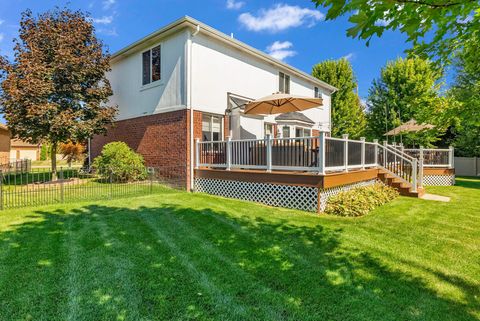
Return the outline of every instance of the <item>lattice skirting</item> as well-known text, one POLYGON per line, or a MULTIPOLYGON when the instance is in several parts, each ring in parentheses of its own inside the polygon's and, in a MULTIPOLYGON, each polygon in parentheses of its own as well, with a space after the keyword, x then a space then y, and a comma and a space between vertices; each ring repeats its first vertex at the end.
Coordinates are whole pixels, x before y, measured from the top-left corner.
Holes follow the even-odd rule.
POLYGON ((299 186, 279 184, 258 183, 226 180, 199 178, 195 178, 195 191, 226 197, 262 203, 266 205, 296 209, 313 212, 317 212, 320 200, 320 209, 324 211, 328 198, 339 193, 341 191, 348 190, 357 187, 365 186, 373 184, 377 180, 370 180, 348 185, 340 186, 328 189, 320 189, 313 187, 299 186))
POLYGON ((195 191, 231 198, 257 202, 273 206, 298 209, 308 211, 317 211, 318 189, 314 187, 261 183, 244 182, 239 181, 197 178, 195 180, 195 191))
POLYGON ((455 175, 425 175, 423 178, 423 185, 428 186, 450 186, 455 185, 455 175))

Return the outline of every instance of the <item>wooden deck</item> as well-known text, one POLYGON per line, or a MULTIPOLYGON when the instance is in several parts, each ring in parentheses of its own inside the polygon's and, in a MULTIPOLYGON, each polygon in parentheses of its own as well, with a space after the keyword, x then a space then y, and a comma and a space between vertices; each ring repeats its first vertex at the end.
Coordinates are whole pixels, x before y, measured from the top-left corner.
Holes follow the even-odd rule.
POLYGON ((315 173, 284 171, 279 171, 267 172, 263 170, 249 170, 233 169, 229 171, 222 169, 200 168, 195 170, 195 177, 209 179, 231 180, 258 183, 284 184, 291 185, 312 187, 316 187, 324 189, 365 181, 377 178, 379 169, 375 168, 337 173, 328 173, 324 175, 319 175, 315 173))

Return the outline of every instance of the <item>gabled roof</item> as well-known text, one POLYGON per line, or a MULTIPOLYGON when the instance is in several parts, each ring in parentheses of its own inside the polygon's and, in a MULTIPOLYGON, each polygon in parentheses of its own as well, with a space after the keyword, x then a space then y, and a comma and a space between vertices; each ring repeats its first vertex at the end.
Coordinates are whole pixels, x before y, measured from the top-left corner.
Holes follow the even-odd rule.
POLYGON ((147 44, 151 44, 161 38, 172 34, 184 28, 198 28, 199 32, 203 33, 236 48, 254 56, 262 60, 274 65, 291 74, 308 81, 333 93, 337 90, 337 88, 285 63, 265 53, 227 35, 195 19, 188 16, 185 16, 135 42, 128 46, 116 52, 112 56, 112 62, 124 56, 127 56, 136 51, 140 47, 147 44))
POLYGON ((305 123, 314 124, 315 122, 306 116, 302 113, 298 112, 291 112, 287 113, 281 114, 274 119, 277 121, 300 121, 305 123))

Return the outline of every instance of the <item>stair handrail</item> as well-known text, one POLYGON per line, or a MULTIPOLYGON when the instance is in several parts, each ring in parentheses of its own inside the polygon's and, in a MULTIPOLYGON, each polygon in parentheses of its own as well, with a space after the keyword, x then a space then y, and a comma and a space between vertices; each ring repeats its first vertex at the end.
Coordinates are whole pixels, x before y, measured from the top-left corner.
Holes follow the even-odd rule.
MULTIPOLYGON (((412 191, 415 192, 417 191, 417 181, 419 173, 417 169, 418 165, 418 160, 402 152, 397 149, 387 146, 389 145, 384 145, 377 143, 377 146, 381 149, 386 153, 392 154, 396 156, 410 164, 412 168, 412 172, 410 176, 412 181, 411 182, 406 179, 402 177, 401 173, 397 173, 393 172, 386 167, 386 163, 387 157, 384 157, 383 161, 384 163, 383 165, 379 163, 378 165, 391 174, 395 176, 401 180, 407 183, 412 185, 412 191)), ((422 178, 418 179, 421 183, 422 178)))

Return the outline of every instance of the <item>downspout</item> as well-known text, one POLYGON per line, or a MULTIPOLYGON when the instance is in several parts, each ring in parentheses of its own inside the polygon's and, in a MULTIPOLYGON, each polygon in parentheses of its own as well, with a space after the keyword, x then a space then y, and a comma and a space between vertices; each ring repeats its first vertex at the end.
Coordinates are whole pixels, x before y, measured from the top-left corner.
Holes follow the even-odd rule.
POLYGON ((192 38, 196 36, 200 31, 200 25, 196 25, 196 29, 193 33, 189 33, 188 43, 187 48, 187 56, 188 62, 187 75, 188 81, 187 88, 187 104, 190 111, 190 173, 190 191, 194 190, 193 189, 194 183, 194 156, 195 151, 194 134, 194 113, 192 103, 192 55, 193 49, 192 42, 192 38))

